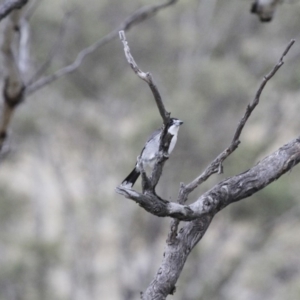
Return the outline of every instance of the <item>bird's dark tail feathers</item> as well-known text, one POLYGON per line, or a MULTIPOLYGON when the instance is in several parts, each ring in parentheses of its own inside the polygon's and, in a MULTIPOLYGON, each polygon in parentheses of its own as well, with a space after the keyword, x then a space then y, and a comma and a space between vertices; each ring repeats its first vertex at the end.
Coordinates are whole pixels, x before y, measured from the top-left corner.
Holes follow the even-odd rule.
POLYGON ((124 186, 128 186, 132 187, 133 186, 140 175, 140 173, 135 167, 130 174, 123 180, 122 185, 124 186))

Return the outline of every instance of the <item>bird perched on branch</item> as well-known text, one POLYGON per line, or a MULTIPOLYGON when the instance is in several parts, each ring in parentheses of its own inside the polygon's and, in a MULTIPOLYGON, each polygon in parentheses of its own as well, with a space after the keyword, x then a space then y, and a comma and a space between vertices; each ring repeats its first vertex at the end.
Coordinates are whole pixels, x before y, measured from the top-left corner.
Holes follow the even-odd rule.
MULTIPOLYGON (((157 157, 159 152, 160 141, 162 132, 163 132, 163 127, 153 132, 150 137, 145 144, 143 148, 135 166, 131 173, 123 180, 122 185, 128 188, 130 188, 134 185, 140 174, 138 163, 139 159, 142 162, 143 166, 149 166, 153 168, 157 157)), ((177 141, 177 137, 179 128, 184 122, 176 118, 172 118, 171 117, 168 132, 172 137, 169 145, 168 154, 170 154, 173 150, 177 141)))

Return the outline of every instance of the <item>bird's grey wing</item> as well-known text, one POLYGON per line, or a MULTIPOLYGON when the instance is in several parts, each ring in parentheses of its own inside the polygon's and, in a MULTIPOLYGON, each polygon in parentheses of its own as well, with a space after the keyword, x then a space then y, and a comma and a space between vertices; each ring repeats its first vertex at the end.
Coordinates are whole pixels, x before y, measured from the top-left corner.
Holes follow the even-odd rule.
POLYGON ((146 144, 157 135, 160 134, 161 130, 162 129, 158 129, 153 132, 152 133, 147 140, 146 144))
POLYGON ((145 162, 150 161, 154 159, 158 151, 159 146, 161 129, 157 129, 159 130, 154 131, 149 138, 146 143, 141 153, 141 156, 144 161, 145 159, 145 162))

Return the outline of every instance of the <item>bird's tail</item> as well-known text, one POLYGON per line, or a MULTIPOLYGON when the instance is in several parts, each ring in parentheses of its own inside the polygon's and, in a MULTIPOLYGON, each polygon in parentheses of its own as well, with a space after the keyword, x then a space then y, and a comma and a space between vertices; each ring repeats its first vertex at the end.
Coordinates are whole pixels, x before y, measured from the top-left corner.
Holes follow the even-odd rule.
POLYGON ((132 187, 134 185, 140 174, 140 173, 135 167, 130 174, 123 180, 122 185, 125 186, 132 187))

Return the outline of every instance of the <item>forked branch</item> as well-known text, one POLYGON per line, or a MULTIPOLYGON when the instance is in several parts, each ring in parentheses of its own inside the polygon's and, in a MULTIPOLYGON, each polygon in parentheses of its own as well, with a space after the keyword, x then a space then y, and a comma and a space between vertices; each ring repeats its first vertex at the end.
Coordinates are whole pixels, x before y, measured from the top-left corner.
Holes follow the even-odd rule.
POLYGON ((239 122, 230 145, 213 160, 200 176, 199 176, 191 182, 182 188, 179 195, 178 203, 184 203, 186 200, 189 193, 190 193, 202 183, 207 180, 210 176, 216 173, 222 173, 223 169, 222 165, 226 158, 230 156, 237 148, 240 143, 240 136, 244 127, 250 116, 253 111, 259 103, 261 94, 268 81, 274 76, 279 69, 284 63, 283 59, 286 55, 295 42, 295 40, 291 40, 284 51, 278 62, 269 73, 265 75, 257 91, 253 100, 247 107, 244 115, 239 122))
MULTIPOLYGON (((136 202, 147 211, 157 216, 164 217, 168 216, 173 218, 170 232, 168 236, 167 243, 162 262, 153 280, 141 297, 145 300, 151 299, 162 300, 175 291, 175 285, 179 277, 188 256, 197 243, 201 240, 210 224, 215 214, 231 203, 247 198, 276 180, 300 162, 300 137, 293 140, 265 158, 256 165, 245 172, 224 180, 217 184, 207 192, 199 197, 195 202, 189 205, 184 205, 190 193, 213 174, 218 172, 222 172, 222 163, 228 156, 236 150, 240 142, 240 136, 245 125, 251 114, 259 102, 261 94, 266 84, 276 73, 283 64, 283 59, 295 42, 293 39, 288 45, 279 60, 270 73, 264 77, 258 89, 252 102, 248 105, 244 114, 239 123, 229 146, 212 161, 202 174, 186 185, 181 185, 177 203, 172 202, 162 199, 154 193, 149 192, 145 193, 140 193, 122 186, 117 187, 118 193, 136 202), (187 221, 179 231, 177 232, 179 221, 187 221)), ((137 75, 147 82, 146 78, 143 72, 142 73, 133 60, 127 58, 133 69, 137 75)), ((125 40, 121 35, 121 39, 125 40)))
MULTIPOLYGON (((202 174, 186 185, 181 185, 177 202, 179 203, 172 203, 165 200, 162 204, 162 199, 155 194, 151 195, 147 194, 147 197, 132 190, 128 191, 123 187, 118 187, 117 192, 132 200, 136 201, 137 203, 148 211, 158 216, 168 216, 173 217, 178 214, 177 219, 182 220, 193 220, 207 213, 206 209, 195 212, 194 208, 200 206, 195 204, 200 200, 188 206, 184 205, 187 199, 189 194, 203 182, 207 180, 212 174, 222 171, 222 164, 226 158, 236 150, 240 142, 239 138, 245 125, 251 114, 259 102, 262 91, 267 83, 276 73, 283 64, 283 59, 296 40, 292 40, 288 45, 284 51, 278 62, 274 67, 263 79, 258 89, 252 102, 248 105, 244 114, 238 125, 233 138, 231 144, 212 161, 202 174), (149 207, 149 202, 144 198, 151 197, 151 203, 153 203, 154 208, 152 211, 149 207), (162 211, 158 211, 156 207, 163 207, 162 211)), ((139 77, 147 82, 145 74, 148 74, 141 71, 136 64, 130 54, 126 39, 124 45, 125 53, 129 63, 134 71, 139 77)), ((280 177, 285 171, 281 174, 279 169, 275 175, 274 173, 275 178, 280 177)), ((255 186, 256 191, 266 186, 255 186)), ((232 201, 238 201, 231 197, 232 201)), ((220 207, 219 201, 216 206, 220 207)))

